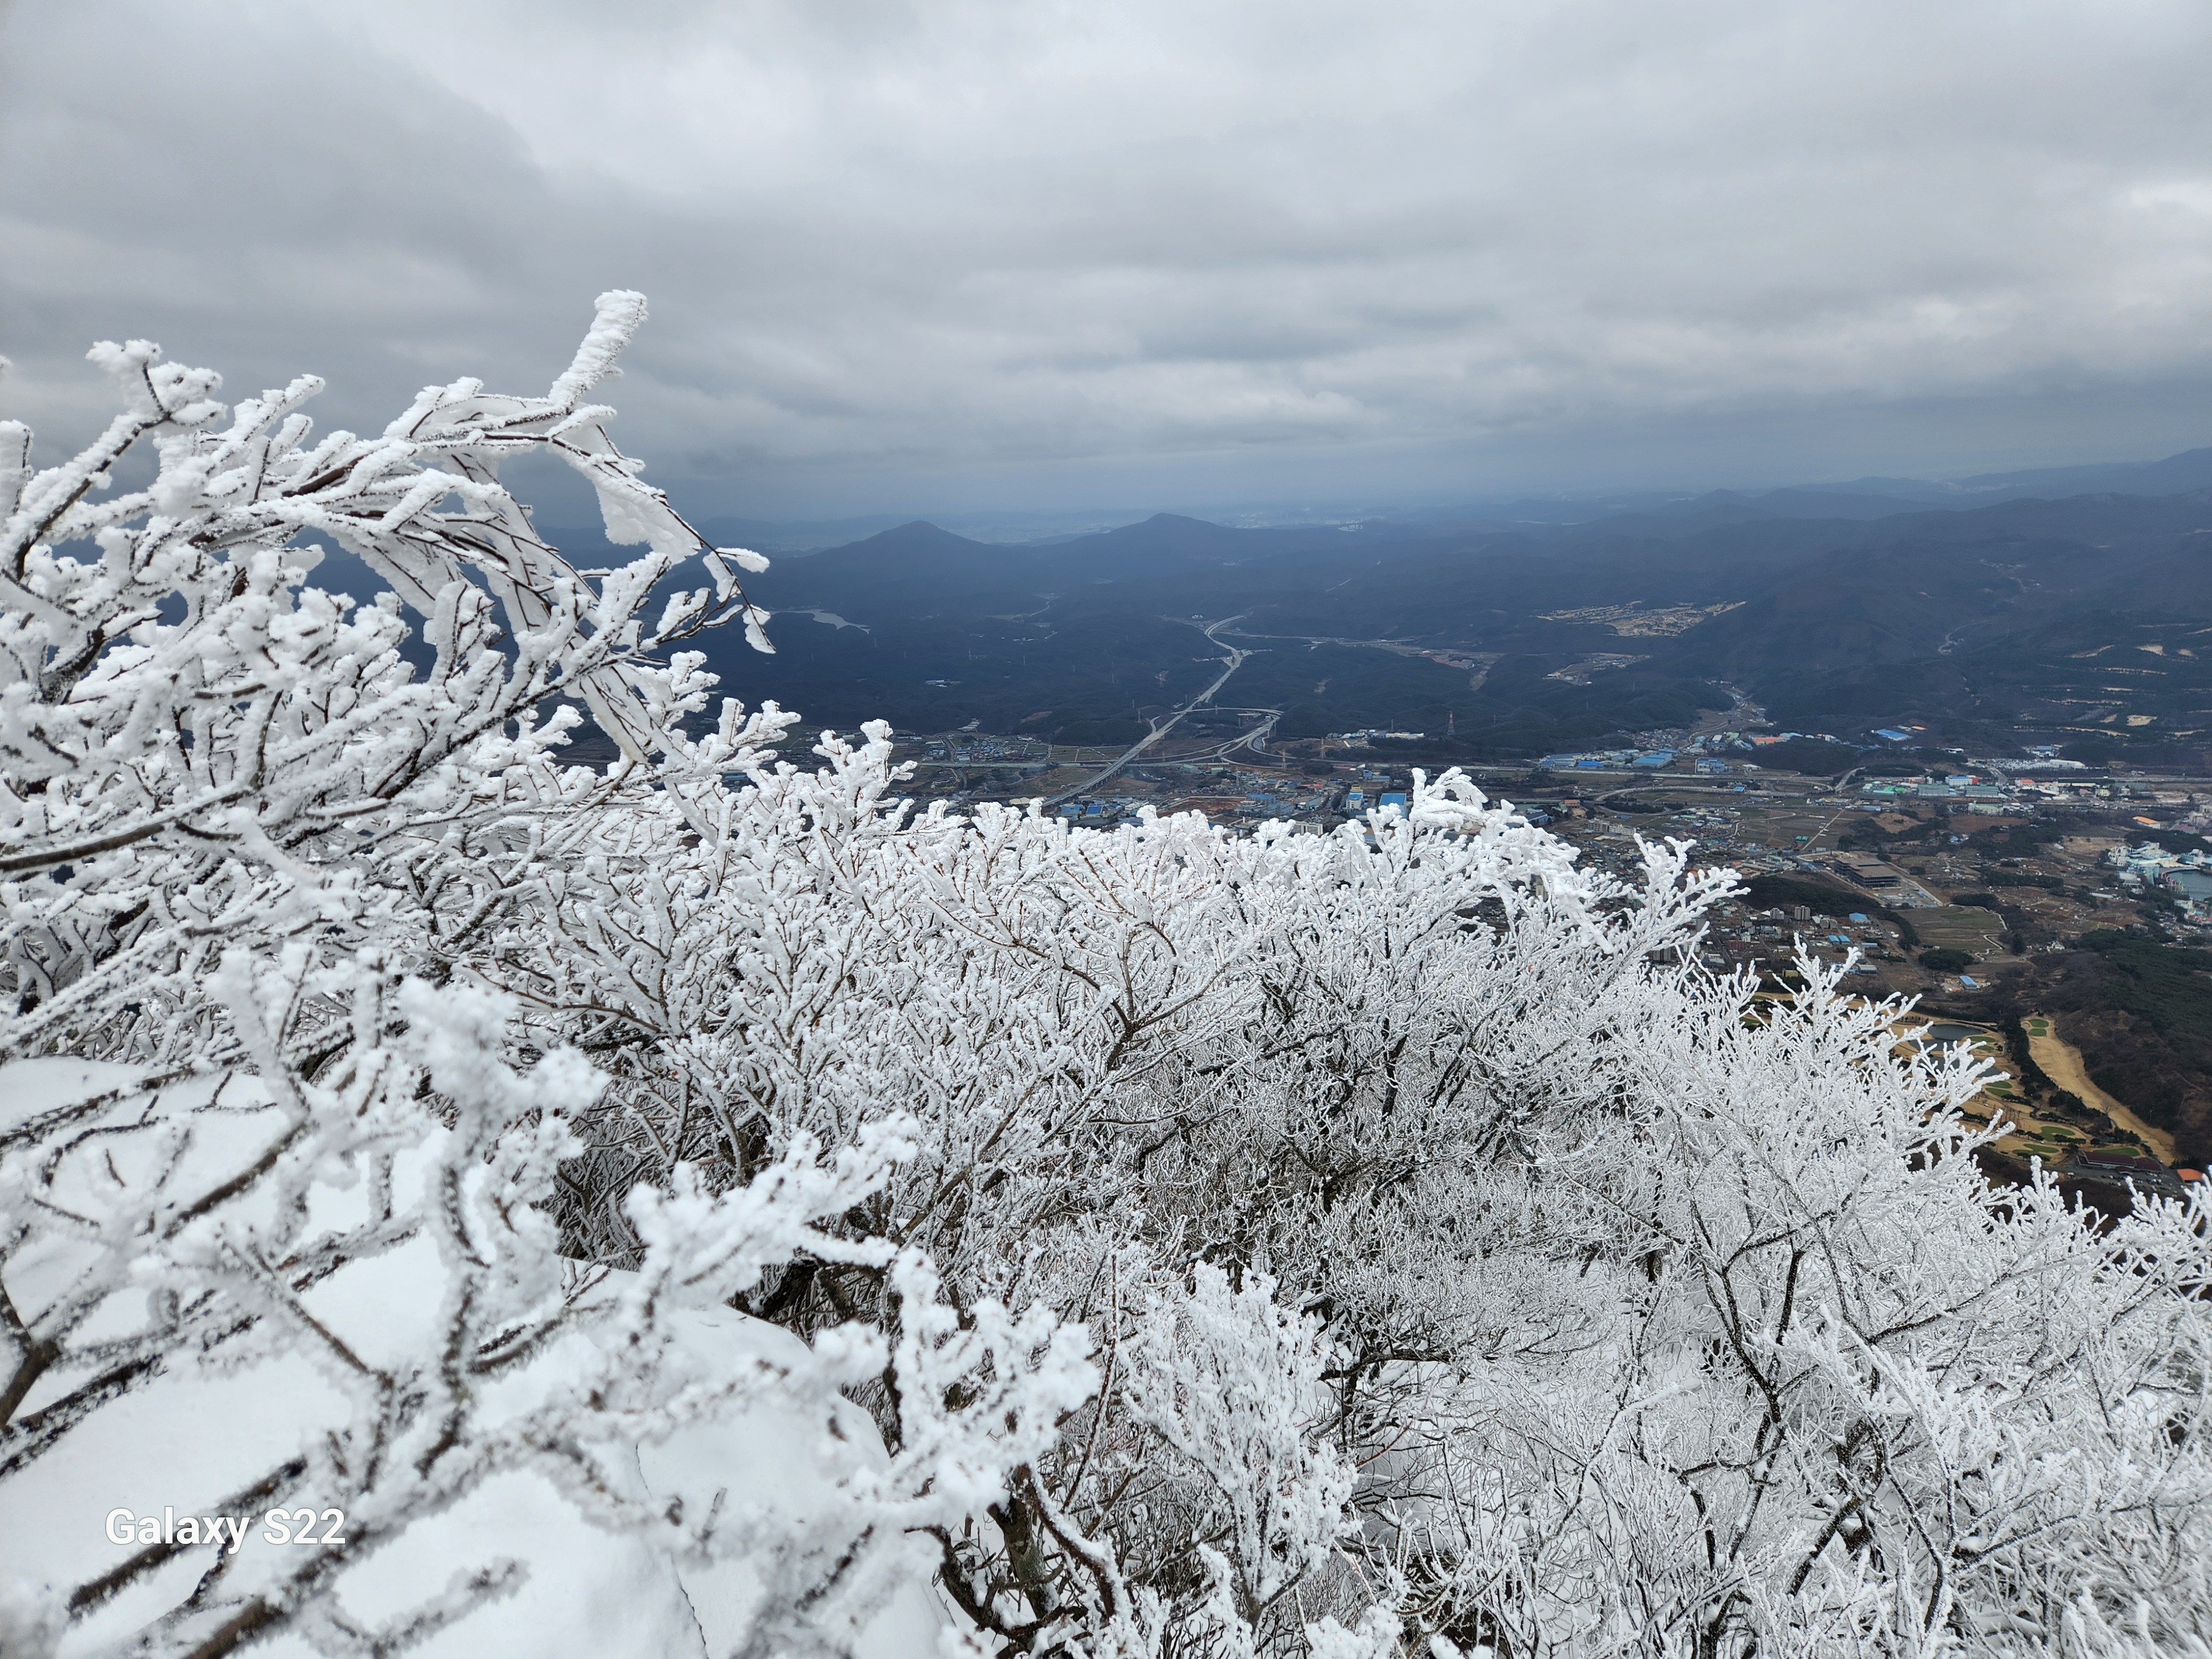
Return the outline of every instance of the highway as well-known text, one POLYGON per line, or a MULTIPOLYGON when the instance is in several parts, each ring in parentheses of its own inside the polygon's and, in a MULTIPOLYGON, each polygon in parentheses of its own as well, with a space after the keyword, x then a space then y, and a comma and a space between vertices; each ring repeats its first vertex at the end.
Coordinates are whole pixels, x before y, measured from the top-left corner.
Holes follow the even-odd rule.
MULTIPOLYGON (((1100 771, 1075 786, 1045 799, 1047 810, 1096 789, 1165 737, 1188 714, 1209 702, 1251 653, 1218 638, 1216 631, 1241 618, 1243 612, 1206 625, 1202 630, 1208 641, 1225 651, 1224 672, 1190 702, 1153 725, 1148 733, 1100 771)), ((1272 720, 1258 733, 1246 734, 1246 740, 1253 737, 1263 738, 1273 724, 1272 720)))

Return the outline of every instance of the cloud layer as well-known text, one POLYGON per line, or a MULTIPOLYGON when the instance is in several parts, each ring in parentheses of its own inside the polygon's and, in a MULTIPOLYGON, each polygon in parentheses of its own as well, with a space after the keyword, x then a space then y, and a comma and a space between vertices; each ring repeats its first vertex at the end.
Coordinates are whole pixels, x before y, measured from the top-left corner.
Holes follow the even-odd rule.
POLYGON ((763 513, 1385 492, 1443 498, 1700 470, 1711 483, 2142 454, 2212 439, 2212 120, 2201 89, 2212 15, 2199 1, 1636 4, 1617 0, 1079 4, 846 0, 629 8, 473 0, 471 5, 17 8, 0 26, 0 349, 17 363, 0 401, 57 440, 89 429, 106 398, 78 356, 94 336, 149 335, 251 390, 308 367, 332 379, 323 418, 380 425, 419 383, 464 373, 528 387, 557 369, 602 287, 646 289, 656 315, 617 393, 626 442, 719 508, 763 513))

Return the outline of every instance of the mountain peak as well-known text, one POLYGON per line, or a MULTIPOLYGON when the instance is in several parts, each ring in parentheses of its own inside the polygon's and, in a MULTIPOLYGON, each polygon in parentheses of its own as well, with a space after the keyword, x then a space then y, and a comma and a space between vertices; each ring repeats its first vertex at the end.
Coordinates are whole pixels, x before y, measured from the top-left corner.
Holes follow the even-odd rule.
POLYGON ((918 519, 879 532, 848 545, 853 549, 902 552, 978 549, 985 545, 945 530, 927 520, 918 519))

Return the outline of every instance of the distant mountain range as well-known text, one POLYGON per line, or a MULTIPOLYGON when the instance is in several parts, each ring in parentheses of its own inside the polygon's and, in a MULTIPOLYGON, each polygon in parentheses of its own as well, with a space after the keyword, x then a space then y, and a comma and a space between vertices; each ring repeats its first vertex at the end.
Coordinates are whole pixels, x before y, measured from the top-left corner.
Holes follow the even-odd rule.
MULTIPOLYGON (((1483 514, 1247 528, 1177 514, 1023 543, 989 542, 921 520, 887 526, 804 557, 782 556, 748 589, 776 613, 773 659, 717 635, 709 655, 732 695, 799 708, 811 725, 848 729, 878 716, 910 732, 977 726, 1097 744, 1127 740, 1213 679, 1226 641, 1251 653, 1218 701, 1277 714, 1279 736, 1373 726, 1428 732, 1441 756, 1505 757, 1585 744, 1612 734, 1681 726, 1744 696, 1781 726, 1872 744, 1871 729, 1924 726, 1926 742, 2004 750, 2041 741, 2182 762, 2212 746, 2212 447, 2141 465, 2046 469, 1949 482, 1869 478, 1823 487, 1615 501, 1618 510, 1571 521, 1508 516, 1521 502, 1483 514)), ((548 532, 574 553, 595 561, 611 551, 597 532, 548 532)), ((724 545, 740 539, 744 520, 710 520, 702 528, 724 545)))
MULTIPOLYGON (((2095 492, 2160 495, 2212 486, 2212 447, 2148 462, 2051 467, 1939 480, 1880 477, 1754 490, 1656 491, 1522 498, 1438 507, 1342 503, 1329 507, 1287 508, 1263 504, 1191 509, 1191 516, 1237 528, 1324 528, 1371 520, 1464 529, 1501 528, 1531 523, 1573 524, 1643 514, 1682 518, 1742 508, 1752 516, 1872 518, 1929 506, 1970 506, 2023 497, 2095 492)), ((702 520, 701 530, 722 545, 744 545, 771 553, 801 553, 848 544, 914 520, 912 514, 887 514, 828 520, 766 520, 722 516, 702 520)), ((1079 511, 1000 511, 932 515, 930 521, 969 540, 994 544, 1060 542, 1145 520, 1151 509, 1098 509, 1079 511)))
POLYGON ((1923 501, 1988 501, 2092 492, 2151 495, 2170 495, 2212 487, 2212 447, 2199 447, 2154 462, 2098 464, 1977 475, 1939 483, 1895 478, 1869 478, 1828 487, 1838 491, 1887 495, 1923 501))

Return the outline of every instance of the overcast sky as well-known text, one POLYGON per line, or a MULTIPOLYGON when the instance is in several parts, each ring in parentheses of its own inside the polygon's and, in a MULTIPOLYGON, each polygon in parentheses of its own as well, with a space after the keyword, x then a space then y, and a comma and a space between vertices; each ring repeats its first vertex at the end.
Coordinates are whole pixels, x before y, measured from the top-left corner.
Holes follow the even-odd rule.
POLYGON ((799 3, 131 3, 23 0, 0 13, 1 411, 34 421, 50 456, 104 418, 108 392, 81 355, 94 337, 148 336, 246 392, 308 368, 329 377, 322 422, 380 427, 422 383, 472 373, 506 390, 540 389, 563 364, 602 288, 643 289, 654 314, 617 387, 617 435, 687 505, 763 516, 1278 501, 1469 501, 1528 489, 1771 483, 2150 457, 2212 441, 2212 15, 2204 0, 1475 0, 1371 5, 1238 0, 804 0, 799 3))

